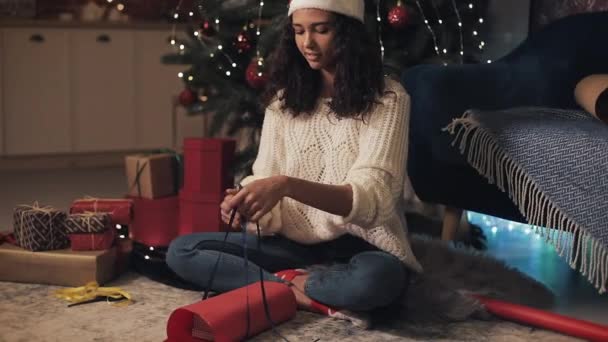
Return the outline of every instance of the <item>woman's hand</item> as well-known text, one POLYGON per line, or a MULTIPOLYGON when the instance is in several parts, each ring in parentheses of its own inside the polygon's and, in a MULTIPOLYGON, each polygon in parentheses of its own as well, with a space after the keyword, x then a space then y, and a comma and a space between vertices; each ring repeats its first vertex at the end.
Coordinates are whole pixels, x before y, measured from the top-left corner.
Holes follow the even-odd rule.
POLYGON ((227 208, 237 208, 240 214, 251 222, 256 222, 272 209, 281 199, 287 195, 288 191, 288 177, 284 176, 272 176, 267 178, 257 180, 248 184, 235 194, 231 198, 227 200, 227 208))
MULTIPOLYGON (((222 221, 226 224, 230 224, 230 218, 232 214, 232 209, 229 204, 230 200, 235 196, 238 191, 237 189, 227 189, 224 199, 220 205, 222 221)), ((236 231, 240 231, 241 230, 240 226, 241 222, 241 216, 239 212, 235 213, 235 217, 231 228, 236 231)))

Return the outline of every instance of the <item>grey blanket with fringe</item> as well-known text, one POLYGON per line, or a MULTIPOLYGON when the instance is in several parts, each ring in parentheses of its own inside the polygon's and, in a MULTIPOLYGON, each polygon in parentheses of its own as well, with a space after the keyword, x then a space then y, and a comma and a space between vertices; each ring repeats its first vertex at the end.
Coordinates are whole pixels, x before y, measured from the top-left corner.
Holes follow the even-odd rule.
POLYGON ((509 195, 529 223, 536 227, 536 232, 554 245, 560 256, 565 257, 571 267, 576 268, 603 294, 606 290, 608 275, 608 127, 586 112, 548 108, 529 107, 495 111, 469 110, 460 118, 454 120, 445 130, 454 135, 454 143, 466 157, 469 163, 482 175, 509 195))

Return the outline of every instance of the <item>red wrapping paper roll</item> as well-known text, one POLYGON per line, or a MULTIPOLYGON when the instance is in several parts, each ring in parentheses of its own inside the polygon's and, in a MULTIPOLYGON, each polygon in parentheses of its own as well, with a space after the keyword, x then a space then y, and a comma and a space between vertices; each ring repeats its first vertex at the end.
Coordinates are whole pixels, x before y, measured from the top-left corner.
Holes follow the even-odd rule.
MULTIPOLYGON (((168 319, 167 330, 168 342, 181 342, 210 341, 204 336, 212 336, 212 341, 219 342, 239 341, 246 338, 247 322, 247 290, 249 298, 249 312, 250 322, 249 337, 256 335, 271 328, 271 324, 267 319, 264 309, 260 281, 248 286, 231 291, 175 310, 168 319)), ((271 317, 276 325, 291 319, 295 316, 297 307, 295 297, 289 287, 284 284, 273 282, 264 282, 266 297, 271 317)))
POLYGON ((608 341, 608 327, 590 322, 579 320, 537 309, 476 295, 475 297, 484 305, 488 312, 505 319, 558 332, 567 335, 584 339, 591 341, 608 341))
POLYGON ((89 212, 101 212, 110 214, 113 224, 130 225, 132 221, 133 201, 130 199, 111 199, 89 198, 75 200, 70 207, 70 214, 89 212))

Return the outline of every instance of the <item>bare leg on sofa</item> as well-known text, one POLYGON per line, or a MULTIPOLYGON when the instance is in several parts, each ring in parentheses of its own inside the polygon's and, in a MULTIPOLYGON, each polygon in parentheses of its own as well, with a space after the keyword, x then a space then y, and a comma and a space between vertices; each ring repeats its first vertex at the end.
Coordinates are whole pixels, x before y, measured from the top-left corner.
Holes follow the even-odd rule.
POLYGON ((442 232, 442 240, 446 241, 450 241, 455 240, 460 224, 463 211, 462 209, 453 207, 446 206, 443 219, 442 232))

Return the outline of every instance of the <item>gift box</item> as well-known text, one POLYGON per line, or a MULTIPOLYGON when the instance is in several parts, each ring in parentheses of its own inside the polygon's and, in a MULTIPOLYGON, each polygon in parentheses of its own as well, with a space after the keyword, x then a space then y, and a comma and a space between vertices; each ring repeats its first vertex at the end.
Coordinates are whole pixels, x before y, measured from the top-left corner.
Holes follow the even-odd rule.
POLYGON ((86 212, 79 214, 71 214, 67 216, 64 222, 64 229, 69 234, 98 233, 102 233, 111 228, 112 221, 110 215, 106 213, 98 213, 86 212))
POLYGON ((88 212, 99 213, 106 213, 110 215, 112 223, 115 224, 127 225, 131 224, 133 217, 133 201, 130 199, 108 199, 94 198, 86 198, 75 200, 70 207, 70 214, 84 213, 88 212))
POLYGON ((0 280, 5 281, 44 284, 66 286, 81 286, 91 281, 96 281, 101 285, 115 278, 123 269, 128 257, 116 247, 101 251, 94 251, 76 252, 69 249, 41 252, 32 252, 4 242, 0 247, 0 280))
POLYGON ((225 189, 232 187, 234 182, 234 177, 231 169, 231 165, 233 161, 236 144, 235 140, 229 139, 193 138, 188 138, 184 140, 184 191, 209 195, 221 195, 225 189))
POLYGON ((229 227, 222 222, 220 209, 221 199, 220 195, 207 195, 181 190, 179 196, 179 204, 180 206, 178 235, 184 235, 197 232, 213 232, 226 231, 229 227))
POLYGON ((134 241, 150 246, 168 246, 171 241, 177 236, 177 231, 179 207, 179 202, 177 196, 155 199, 133 198, 134 206, 134 219, 130 229, 131 236, 134 241))
POLYGON ((70 244, 72 250, 75 251, 100 250, 110 249, 113 245, 115 237, 115 229, 108 229, 102 233, 87 233, 69 234, 70 244))
POLYGON ((178 161, 175 154, 163 153, 147 155, 142 154, 125 156, 125 161, 126 173, 128 184, 128 195, 132 197, 142 197, 148 199, 152 199, 176 195, 179 189, 178 172, 179 174, 178 161))
MULTIPOLYGON (((201 341, 241 341, 260 333, 271 328, 273 324, 267 319, 260 281, 247 286, 177 309, 170 315, 167 325, 167 341, 172 342, 201 341)), ((277 325, 295 317, 297 306, 294 294, 287 285, 275 282, 264 282, 265 297, 270 317, 273 323, 277 325)))
POLYGON ((25 249, 32 251, 43 251, 61 249, 68 247, 69 240, 63 224, 66 216, 64 212, 55 209, 51 207, 39 207, 36 203, 32 206, 26 205, 21 205, 16 207, 13 212, 14 226, 14 235, 17 245, 25 249))

